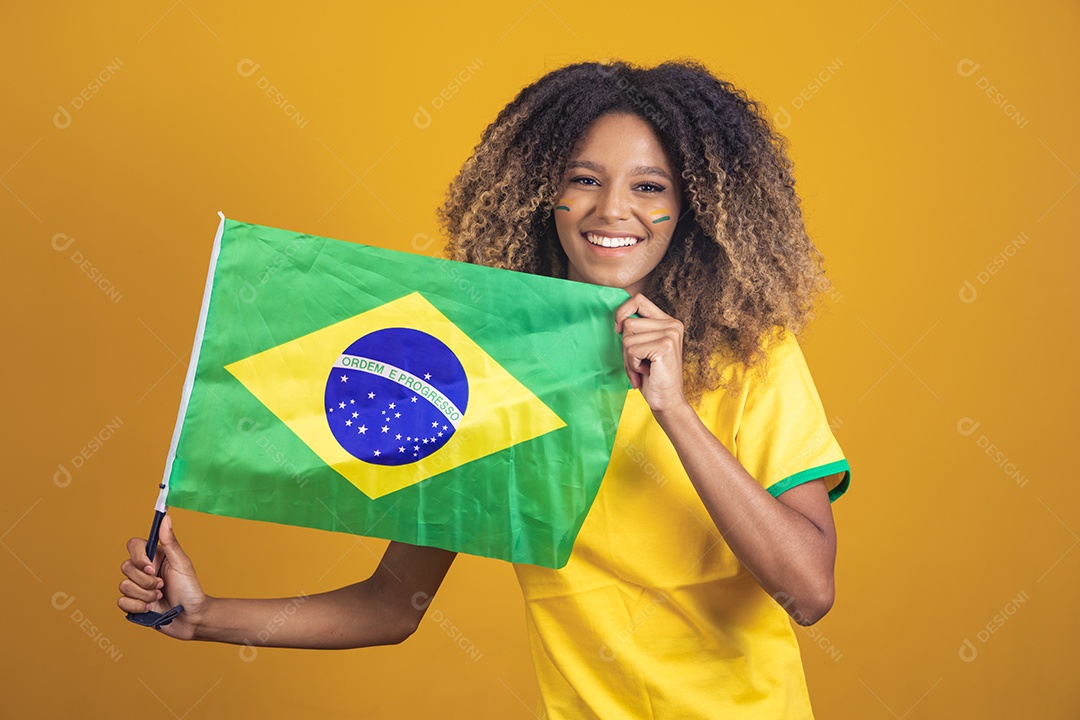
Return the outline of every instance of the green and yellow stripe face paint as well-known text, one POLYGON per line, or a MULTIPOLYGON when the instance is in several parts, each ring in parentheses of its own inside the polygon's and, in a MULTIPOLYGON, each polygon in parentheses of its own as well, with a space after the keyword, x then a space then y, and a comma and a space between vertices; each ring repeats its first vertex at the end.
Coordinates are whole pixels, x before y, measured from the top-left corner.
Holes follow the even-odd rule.
POLYGON ((649 213, 652 219, 652 224, 656 224, 664 221, 668 221, 671 219, 669 210, 665 208, 660 208, 649 213))
POLYGON ((563 210, 569 212, 574 201, 570 199, 566 198, 560 198, 557 205, 556 210, 563 210))

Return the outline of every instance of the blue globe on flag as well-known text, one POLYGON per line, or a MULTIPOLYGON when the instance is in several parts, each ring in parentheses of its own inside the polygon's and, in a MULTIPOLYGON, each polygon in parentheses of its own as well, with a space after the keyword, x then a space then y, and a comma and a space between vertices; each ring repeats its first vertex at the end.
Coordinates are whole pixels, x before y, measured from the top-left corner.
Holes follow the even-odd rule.
POLYGON ((461 362, 445 344, 429 334, 411 328, 384 328, 365 335, 348 346, 335 362, 327 379, 324 399, 326 417, 332 434, 345 450, 360 460, 377 465, 398 466, 419 461, 444 447, 459 426, 467 407, 469 395, 468 380, 461 362))

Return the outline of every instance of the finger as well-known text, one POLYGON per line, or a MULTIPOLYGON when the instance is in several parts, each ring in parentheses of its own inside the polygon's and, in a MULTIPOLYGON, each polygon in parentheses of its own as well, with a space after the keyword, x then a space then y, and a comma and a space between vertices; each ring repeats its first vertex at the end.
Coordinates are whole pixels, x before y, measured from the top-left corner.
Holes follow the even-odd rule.
POLYGON ((126 577, 119 585, 119 590, 124 596, 147 603, 155 601, 162 598, 163 593, 159 590, 155 589, 146 589, 138 585, 126 577))
POLYGON ((136 614, 151 611, 152 607, 150 603, 124 596, 117 599, 117 606, 123 611, 136 614))
POLYGON ((190 571, 192 567, 190 560, 181 547, 173 531, 171 517, 166 515, 160 527, 159 538, 163 554, 168 560, 171 566, 186 572, 190 571))
POLYGON ((640 389, 642 385, 644 375, 648 375, 651 369, 649 359, 643 356, 639 356, 624 349, 623 354, 624 368, 633 388, 640 389))
POLYGON ((640 358, 647 358, 652 361, 667 355, 676 353, 681 347, 677 337, 669 330, 659 330, 645 333, 638 333, 624 337, 623 344, 624 351, 635 355, 640 358))
MULTIPOLYGON (((643 376, 650 374, 651 368, 651 361, 647 358, 640 358, 630 355, 623 364, 627 367, 628 374, 637 375, 638 387, 640 387, 640 382, 642 382, 643 376)), ((633 383, 633 379, 630 381, 633 383)))
POLYGON ((616 332, 623 332, 623 321, 635 314, 643 318, 666 318, 670 317, 644 295, 639 293, 623 303, 615 311, 616 332))
POLYGON ((646 356, 641 351, 642 344, 639 336, 632 336, 624 335, 622 352, 623 356, 624 366, 633 388, 640 389, 643 381, 643 376, 649 372, 649 363, 646 356))
POLYGON ((664 355, 673 355, 675 363, 682 365, 683 334, 681 324, 674 320, 676 324, 666 323, 661 326, 645 330, 625 333, 622 337, 623 350, 636 353, 639 357, 646 357, 646 351, 650 360, 654 360, 664 355), (658 343, 661 349, 658 354, 652 354, 651 345, 658 343), (651 346, 648 351, 641 349, 647 345, 651 346))
POLYGON ((135 584, 146 589, 153 589, 162 587, 164 581, 159 577, 145 573, 141 570, 130 560, 125 560, 120 567, 122 573, 135 584))
POLYGON ((156 574, 156 566, 148 558, 146 552, 146 540, 141 538, 130 538, 127 543, 127 549, 129 553, 130 560, 136 568, 140 569, 144 572, 151 575, 156 574))
POLYGON ((627 351, 624 356, 624 364, 630 372, 636 373, 640 376, 650 374, 653 359, 645 353, 627 351))
POLYGON ((660 368, 677 368, 681 378, 681 365, 677 346, 666 335, 660 334, 651 340, 643 339, 636 340, 635 343, 628 343, 629 347, 624 347, 624 364, 629 371, 636 372, 642 375, 653 375, 660 368))
POLYGON ((674 333, 682 332, 682 323, 674 318, 667 318, 663 319, 655 318, 630 317, 623 320, 622 327, 622 333, 624 336, 657 330, 668 330, 674 333))

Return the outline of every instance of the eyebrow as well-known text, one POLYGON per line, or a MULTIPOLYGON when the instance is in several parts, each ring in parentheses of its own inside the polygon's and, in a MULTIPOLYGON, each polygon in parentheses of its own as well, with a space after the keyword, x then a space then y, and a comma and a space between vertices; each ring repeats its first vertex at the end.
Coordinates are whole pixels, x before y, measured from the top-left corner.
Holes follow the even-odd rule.
MULTIPOLYGON (((630 174, 635 175, 656 175, 671 181, 670 175, 664 169, 654 166, 637 166, 630 169, 630 174)), ((567 166, 568 171, 575 168, 583 168, 592 170, 600 173, 604 172, 603 166, 586 160, 577 160, 575 161, 570 161, 567 166)))

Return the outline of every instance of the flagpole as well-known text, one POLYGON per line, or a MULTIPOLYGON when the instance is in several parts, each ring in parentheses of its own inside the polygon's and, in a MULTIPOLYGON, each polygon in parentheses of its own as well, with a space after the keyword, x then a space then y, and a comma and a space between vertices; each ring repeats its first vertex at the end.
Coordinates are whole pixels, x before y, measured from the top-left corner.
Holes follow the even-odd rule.
MULTIPOLYGON (((226 219, 223 213, 219 211, 219 225, 215 236, 201 310, 180 404, 162 481, 159 485, 160 492, 155 505, 155 512, 146 546, 146 554, 149 561, 153 562, 157 547, 160 525, 167 511, 168 483, 175 457, 182 425, 186 414, 197 368, 200 350, 204 334, 211 292, 226 219)), ((183 605, 178 605, 163 613, 149 611, 142 613, 128 613, 126 617, 130 622, 157 629, 168 624, 184 610, 183 605)))

